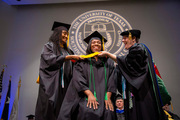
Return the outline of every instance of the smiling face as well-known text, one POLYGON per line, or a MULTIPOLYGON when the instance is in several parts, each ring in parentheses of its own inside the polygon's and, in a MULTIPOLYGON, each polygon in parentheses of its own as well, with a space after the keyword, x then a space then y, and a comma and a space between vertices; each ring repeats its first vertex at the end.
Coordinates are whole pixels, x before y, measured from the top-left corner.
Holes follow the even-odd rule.
POLYGON ((68 38, 68 32, 66 30, 62 30, 61 41, 62 39, 61 43, 64 45, 66 42, 68 38))
POLYGON ((91 42, 91 51, 93 52, 97 52, 101 51, 101 41, 97 39, 93 39, 91 42))
POLYGON ((123 35, 123 40, 122 41, 125 45, 125 49, 127 49, 127 50, 136 43, 135 39, 137 38, 133 37, 133 39, 129 39, 129 37, 125 35, 124 37, 123 35))

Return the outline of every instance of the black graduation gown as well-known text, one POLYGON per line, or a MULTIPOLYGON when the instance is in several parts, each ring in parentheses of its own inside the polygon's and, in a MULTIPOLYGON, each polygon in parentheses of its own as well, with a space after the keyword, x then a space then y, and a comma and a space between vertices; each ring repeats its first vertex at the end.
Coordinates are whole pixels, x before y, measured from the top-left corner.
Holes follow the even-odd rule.
MULTIPOLYGON (((105 92, 105 73, 104 66, 102 62, 99 58, 97 63, 92 57, 92 63, 95 80, 95 86, 97 97, 99 104, 98 109, 96 110, 91 109, 86 107, 87 103, 87 99, 86 101, 87 96, 82 91, 90 89, 92 93, 94 92, 93 85, 93 81, 92 81, 91 82, 91 88, 89 88, 90 70, 90 63, 89 59, 87 59, 83 61, 78 61, 75 65, 73 69, 73 76, 61 108, 60 114, 58 118, 58 120, 114 120, 115 118, 115 112, 110 111, 105 109, 105 98, 104 100, 105 92)), ((107 79, 107 90, 108 92, 112 92, 114 95, 116 92, 116 88, 114 82, 114 62, 110 59, 103 59, 104 62, 106 67, 107 75, 106 73, 107 79)), ((91 76, 91 81, 92 79, 92 77, 91 76)), ((114 102, 114 100, 111 101, 114 102)))
POLYGON ((72 54, 72 51, 69 52, 71 53, 67 53, 67 52, 65 49, 61 48, 61 53, 59 53, 55 47, 52 42, 47 42, 49 43, 45 44, 41 55, 40 63, 39 78, 40 76, 39 83, 39 93, 37 101, 36 109, 35 114, 35 119, 38 120, 56 120, 58 116, 60 108, 66 92, 71 79, 72 73, 72 65, 71 61, 65 61, 65 59, 66 55, 71 54, 72 54), (64 74, 64 88, 62 88, 61 81, 62 73, 61 68, 63 65, 64 64, 63 70, 64 74))
POLYGON ((161 106, 160 99, 157 82, 156 81, 154 69, 151 56, 149 51, 141 44, 135 44, 129 49, 129 53, 125 56, 118 56, 117 59, 118 65, 121 73, 125 78, 127 80, 126 89, 126 94, 127 100, 126 98, 124 104, 125 108, 125 116, 126 120, 165 120, 166 118, 161 106), (133 108, 129 110, 129 98, 128 91, 132 92, 133 94, 132 100, 133 102, 133 108))

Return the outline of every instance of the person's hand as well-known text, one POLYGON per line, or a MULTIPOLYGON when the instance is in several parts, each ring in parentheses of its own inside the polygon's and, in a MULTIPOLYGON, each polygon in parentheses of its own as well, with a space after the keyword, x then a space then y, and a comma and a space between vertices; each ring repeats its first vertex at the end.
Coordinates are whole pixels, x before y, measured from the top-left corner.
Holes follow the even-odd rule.
POLYGON ((106 51, 101 51, 99 55, 98 53, 98 57, 104 57, 108 56, 108 52, 106 51))
POLYGON ((105 105, 107 110, 110 109, 108 110, 114 111, 114 109, 111 99, 112 93, 111 92, 107 92, 107 100, 105 100, 105 105))
POLYGON ((167 104, 162 107, 163 109, 164 110, 169 111, 170 109, 169 110, 169 105, 167 104))
POLYGON ((80 57, 80 55, 72 55, 72 59, 75 60, 83 60, 85 58, 80 57))
POLYGON ((98 107, 99 104, 96 100, 96 99, 93 94, 89 94, 91 95, 88 95, 88 100, 87 107, 92 108, 92 106, 94 110, 99 108, 98 107))
POLYGON ((105 100, 105 105, 107 110, 110 109, 108 110, 114 111, 114 108, 111 100, 109 99, 107 100, 105 100))

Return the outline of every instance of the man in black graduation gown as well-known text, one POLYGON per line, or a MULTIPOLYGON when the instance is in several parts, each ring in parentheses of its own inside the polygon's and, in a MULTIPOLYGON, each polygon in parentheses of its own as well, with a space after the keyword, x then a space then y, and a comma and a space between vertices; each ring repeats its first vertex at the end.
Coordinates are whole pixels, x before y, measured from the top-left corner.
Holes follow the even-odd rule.
POLYGON ((73 59, 77 60, 81 58, 77 55, 72 55, 73 53, 68 47, 66 43, 68 36, 68 30, 70 26, 70 25, 64 23, 54 22, 53 27, 52 26, 53 33, 50 38, 48 43, 45 44, 43 50, 41 54, 40 64, 39 75, 39 92, 36 106, 35 117, 36 120, 56 120, 59 114, 59 111, 67 89, 71 79, 72 73, 72 62, 69 60, 73 59))
MULTIPOLYGON (((97 56, 93 56, 84 60, 76 62, 76 63, 73 69, 73 76, 64 100, 62 106, 58 120, 115 120, 114 103, 113 105, 114 100, 112 100, 113 95, 116 93, 116 88, 114 82, 114 63, 112 60, 105 57, 103 58, 98 58, 97 56)), ((88 46, 86 52, 87 56, 89 54, 98 52, 103 50, 103 45, 107 40, 103 38, 99 32, 95 31, 85 39, 84 39, 87 44, 88 42, 88 46)))
POLYGON ((129 50, 129 53, 125 56, 117 56, 107 52, 103 52, 98 56, 108 56, 118 63, 118 67, 120 71, 119 84, 122 84, 122 87, 118 87, 121 92, 122 90, 124 100, 125 118, 127 120, 166 120, 165 115, 162 109, 161 99, 158 87, 156 76, 154 69, 151 52, 149 50, 144 44, 139 44, 138 42, 140 38, 141 32, 142 31, 138 30, 132 29, 134 30, 129 30, 121 33, 121 34, 123 38, 122 42, 124 43, 125 47, 125 49, 129 50))

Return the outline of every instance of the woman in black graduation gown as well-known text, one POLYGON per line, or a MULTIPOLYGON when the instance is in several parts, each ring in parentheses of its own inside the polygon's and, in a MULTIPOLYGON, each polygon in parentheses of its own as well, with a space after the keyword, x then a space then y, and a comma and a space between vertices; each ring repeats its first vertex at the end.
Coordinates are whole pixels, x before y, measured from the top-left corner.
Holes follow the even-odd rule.
MULTIPOLYGON (((114 103, 113 105, 114 100, 112 100, 112 96, 116 93, 116 90, 114 82, 114 63, 111 59, 105 58, 99 58, 96 56, 80 61, 78 61, 75 65, 73 69, 73 76, 70 85, 68 89, 64 100, 62 106, 58 120, 115 120, 114 103)), ((84 39, 87 44, 88 42, 88 46, 85 54, 89 54, 104 50, 103 49, 103 41, 106 42, 107 40, 102 37, 96 30, 94 33, 93 33, 85 39, 84 39)))
POLYGON ((129 50, 129 53, 125 56, 117 56, 107 52, 102 51, 104 52, 98 55, 102 57, 107 56, 111 58, 118 63, 118 66, 120 71, 119 84, 122 84, 123 88, 119 87, 118 88, 121 92, 121 89, 125 100, 124 101, 125 119, 128 120, 166 120, 165 114, 164 113, 162 109, 161 99, 158 87, 156 76, 154 69, 151 53, 147 47, 143 44, 138 43, 138 42, 140 38, 141 30, 137 30, 133 29, 135 30, 130 30, 120 33, 123 37, 122 41, 125 45, 125 49, 129 50))
POLYGON ((48 43, 45 44, 43 50, 41 54, 40 64, 39 75, 39 91, 36 108, 35 115, 35 119, 38 120, 56 120, 59 114, 59 111, 67 89, 71 79, 72 73, 72 62, 69 60, 73 59, 77 60, 81 58, 77 55, 73 55, 73 53, 67 46, 66 42, 68 38, 68 30, 70 26, 70 25, 62 23, 56 22, 54 22, 54 24, 52 28, 53 32, 53 33, 50 38, 48 43))

